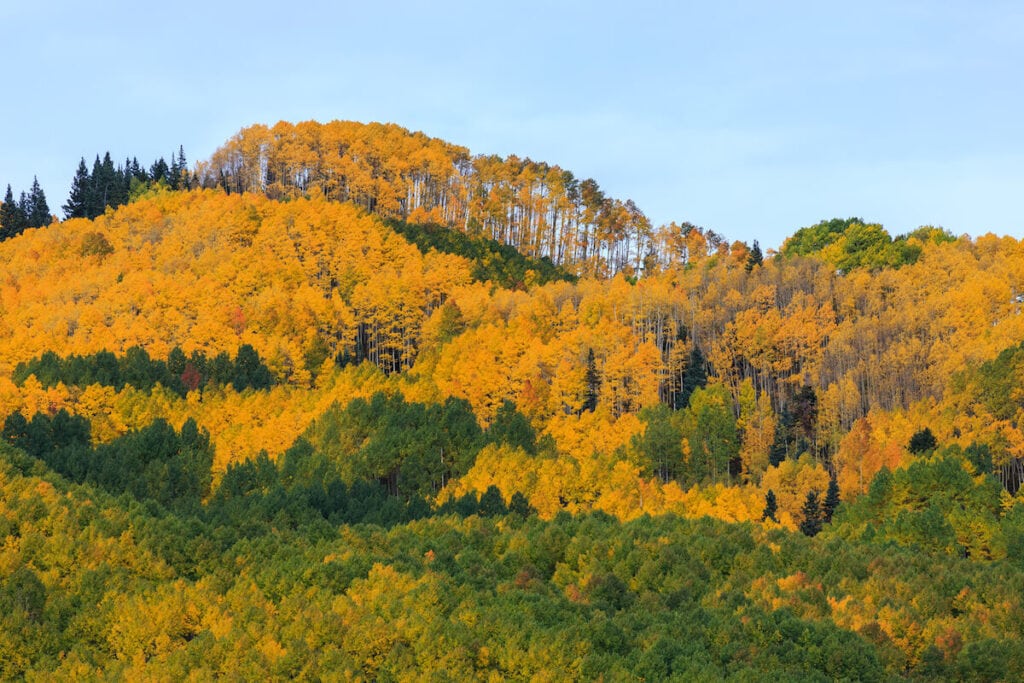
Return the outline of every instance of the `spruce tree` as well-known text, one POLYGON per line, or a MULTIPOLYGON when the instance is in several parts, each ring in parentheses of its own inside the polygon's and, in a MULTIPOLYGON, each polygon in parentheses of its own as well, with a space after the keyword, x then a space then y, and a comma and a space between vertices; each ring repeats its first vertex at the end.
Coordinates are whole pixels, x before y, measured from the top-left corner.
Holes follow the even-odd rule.
POLYGON ((162 156, 151 166, 149 174, 153 182, 158 184, 162 179, 165 183, 170 184, 167 177, 169 174, 169 168, 165 160, 162 156))
POLYGON ((680 390, 676 397, 673 407, 678 410, 686 407, 692 394, 697 388, 701 388, 707 385, 706 359, 698 346, 694 345, 689 355, 688 361, 681 380, 680 390))
POLYGON ((23 210, 22 205, 15 201, 12 190, 8 183, 6 194, 3 202, 0 206, 0 240, 13 237, 21 233, 27 226, 27 218, 23 210))
POLYGON ((830 523, 834 513, 840 503, 840 493, 836 477, 833 475, 830 479, 823 505, 823 515, 825 523, 830 523))
POLYGON ((24 210, 28 227, 43 227, 52 223, 52 216, 50 212, 44 192, 40 186, 37 178, 34 177, 32 186, 24 204, 24 210))
POLYGON ((908 444, 908 450, 912 453, 918 455, 923 454, 935 449, 937 446, 937 440, 929 428, 926 427, 913 434, 908 444))
POLYGON ((103 214, 105 207, 105 195, 103 187, 104 181, 103 167, 97 154, 94 161, 91 174, 90 192, 87 195, 87 204, 86 217, 91 219, 103 214))
POLYGON ((118 175, 111 158, 110 153, 106 152, 99 168, 99 173, 94 173, 93 181, 97 199, 96 205, 98 210, 94 216, 102 215, 108 206, 115 208, 120 205, 119 201, 122 189, 123 181, 119 180, 118 175))
POLYGON ((765 499, 765 507, 763 511, 761 520, 764 521, 770 519, 773 521, 778 522, 777 516, 776 516, 778 508, 777 500, 773 490, 769 489, 766 494, 765 499))
POLYGON ((183 148, 183 146, 179 146, 178 164, 182 178, 180 184, 180 188, 186 190, 191 190, 193 185, 192 176, 188 169, 187 162, 183 148))
POLYGON ((763 254, 757 240, 754 240, 753 245, 749 253, 745 266, 746 273, 750 273, 756 266, 763 264, 763 254))
POLYGON ((821 531, 822 527, 822 512, 818 497, 818 491, 811 490, 808 494, 801 511, 803 519, 799 526, 800 531, 811 538, 821 531))
POLYGON ((66 218, 88 218, 89 195, 92 188, 92 180, 83 157, 74 176, 68 200, 62 207, 66 218))

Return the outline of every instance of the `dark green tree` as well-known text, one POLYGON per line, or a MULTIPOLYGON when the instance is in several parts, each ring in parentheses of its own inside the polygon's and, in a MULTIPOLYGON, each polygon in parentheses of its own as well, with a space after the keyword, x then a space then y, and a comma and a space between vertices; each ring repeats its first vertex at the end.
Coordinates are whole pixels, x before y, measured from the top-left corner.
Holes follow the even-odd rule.
POLYGON ((20 411, 15 411, 7 416, 5 420, 2 432, 0 434, 4 440, 16 447, 20 448, 24 447, 28 432, 28 422, 20 411))
POLYGON ((231 381, 236 391, 241 391, 247 388, 261 390, 268 389, 273 383, 273 378, 268 368, 263 364, 254 348, 248 344, 243 344, 239 349, 234 363, 235 369, 234 375, 231 381))
POLYGON ((507 514, 508 510, 500 491, 496 486, 491 484, 481 496, 479 502, 479 516, 499 516, 507 514))
POLYGON ((92 190, 92 179, 83 158, 80 159, 80 163, 73 179, 71 188, 67 203, 62 206, 66 219, 75 218, 88 218, 89 196, 92 190))
POLYGON ((773 490, 769 489, 766 494, 765 499, 765 507, 762 514, 762 521, 770 519, 773 521, 778 522, 777 515, 778 506, 776 496, 773 490))
POLYGON ((494 443, 503 443, 519 448, 532 455, 537 454, 537 443, 535 431, 527 418, 518 411, 514 403, 505 399, 499 407, 494 420, 487 431, 487 439, 494 443))
POLYGON ((821 531, 822 527, 822 512, 817 491, 812 490, 808 494, 801 511, 803 518, 799 526, 800 531, 806 535, 812 537, 821 531))
POLYGON ((929 428, 926 427, 914 433, 908 444, 908 450, 914 454, 922 454, 934 450, 937 446, 937 440, 929 428))
POLYGON ((763 254, 758 241, 754 240, 753 245, 749 253, 745 266, 746 273, 750 273, 755 267, 762 265, 763 261, 763 254))
POLYGON ((44 192, 40 186, 37 178, 34 177, 32 185, 23 208, 26 218, 28 227, 43 227, 49 225, 52 221, 52 216, 50 212, 44 192))
POLYGON ((698 346, 694 345, 691 351, 680 382, 680 390, 676 395, 674 405, 675 410, 685 408, 689 403, 690 397, 694 391, 707 385, 707 364, 704 355, 698 346))
POLYGON ((10 185, 8 185, 5 197, 3 202, 0 206, 0 240, 11 238, 21 233, 28 225, 28 221, 23 208, 15 199, 10 185))
POLYGON ((517 491, 512 496, 508 507, 510 513, 518 515, 524 518, 535 512, 525 496, 521 492, 517 491))
POLYGON ((825 498, 822 505, 822 510, 824 522, 830 523, 835 512, 841 502, 839 489, 836 477, 831 475, 825 498))
POLYGON ((164 158, 160 157, 157 161, 154 162, 150 168, 149 173, 152 182, 157 183, 163 181, 164 183, 169 185, 170 168, 164 158))

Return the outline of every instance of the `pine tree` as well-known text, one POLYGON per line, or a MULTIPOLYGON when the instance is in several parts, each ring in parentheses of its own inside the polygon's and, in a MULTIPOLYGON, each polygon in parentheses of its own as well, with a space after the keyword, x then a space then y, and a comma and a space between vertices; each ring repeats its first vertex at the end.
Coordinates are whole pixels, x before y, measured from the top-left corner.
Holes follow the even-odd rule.
POLYGON ((92 187, 92 180, 83 157, 74 176, 68 200, 62 207, 66 218, 88 218, 89 195, 92 187))
POLYGON ((153 182, 157 183, 163 180, 164 182, 169 184, 167 176, 169 175, 169 168, 165 160, 162 156, 151 166, 149 174, 153 182))
POLYGON ((811 490, 808 494, 801 511, 803 519, 799 526, 800 531, 811 538, 821 531, 822 527, 822 512, 818 497, 818 491, 811 490))
POLYGON ((13 237, 21 233, 27 226, 27 218, 21 205, 15 201, 12 190, 10 185, 8 185, 5 197, 3 202, 0 206, 0 240, 13 237))
POLYGON ((177 189, 190 190, 192 185, 191 176, 189 172, 185 155, 182 144, 180 145, 176 161, 177 169, 177 189))
POLYGON ((181 169, 178 163, 178 159, 176 155, 172 154, 170 167, 167 176, 167 181, 168 185, 171 190, 178 190, 179 188, 181 177, 181 169))
POLYGON ((26 222, 29 227, 43 227, 49 225, 52 221, 52 216, 50 212, 44 192, 40 186, 37 178, 34 177, 32 185, 24 206, 24 210, 26 217, 26 222))
POLYGON ((756 266, 763 264, 763 254, 757 240, 754 240, 753 245, 749 253, 745 266, 746 273, 750 273, 756 266))
POLYGON ((914 454, 922 454, 935 449, 937 446, 937 440, 929 428, 926 427, 913 434, 908 444, 908 450, 914 454))
POLYGON ((695 345, 689 355, 688 361, 681 380, 680 390, 676 397, 674 408, 679 409, 685 408, 688 404, 691 396, 694 391, 707 385, 707 377, 706 360, 700 348, 695 345))
POLYGON ((97 210, 93 217, 102 215, 108 206, 115 208, 124 203, 121 196, 123 188, 123 177, 120 178, 114 166, 109 152, 106 152, 100 165, 98 173, 94 171, 93 180, 95 192, 97 196, 96 206, 97 210))
POLYGON ((840 503, 840 493, 836 477, 833 475, 830 479, 823 505, 823 510, 824 522, 830 523, 834 513, 840 503))
POLYGON ((102 165, 98 154, 95 158, 91 174, 90 190, 87 196, 87 204, 86 217, 91 219, 103 214, 105 207, 105 194, 102 187, 104 182, 102 165))
POLYGON ((765 499, 765 507, 763 511, 761 520, 764 521, 770 519, 773 521, 778 522, 777 516, 776 516, 778 508, 777 500, 773 490, 769 489, 766 494, 765 499))

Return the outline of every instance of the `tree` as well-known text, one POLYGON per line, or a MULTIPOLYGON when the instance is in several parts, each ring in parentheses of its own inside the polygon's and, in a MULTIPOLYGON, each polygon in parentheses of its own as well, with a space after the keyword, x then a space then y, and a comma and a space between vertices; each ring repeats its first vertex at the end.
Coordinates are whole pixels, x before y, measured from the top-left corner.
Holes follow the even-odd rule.
POLYGON ((693 391, 684 419, 684 431, 689 449, 689 469, 698 482, 708 481, 717 483, 721 479, 728 480, 730 473, 730 462, 739 454, 739 440, 729 392, 723 384, 715 384, 693 391))
POLYGON ((912 435, 907 447, 910 452, 917 455, 923 454, 933 450, 937 447, 937 440, 929 428, 925 427, 912 435))
POLYGON ((28 227, 33 227, 35 228, 47 226, 52 222, 52 216, 50 212, 44 192, 40 186, 37 178, 34 177, 32 186, 25 200, 23 210, 25 214, 28 227))
POLYGON ((508 509, 505 504, 500 491, 495 485, 490 485, 481 496, 479 500, 479 515, 484 516, 500 516, 508 513, 508 509))
POLYGON ((20 411, 15 411, 8 415, 5 420, 2 432, 0 434, 4 440, 16 447, 23 448, 28 435, 28 422, 20 411))
POLYGON ((766 494, 765 499, 765 506, 760 520, 764 521, 771 519, 772 521, 779 522, 776 516, 778 508, 777 500, 773 490, 769 489, 766 494))
POLYGON ((706 386, 708 381, 706 360, 704 354, 698 346, 694 345, 691 351, 680 382, 680 391, 676 394, 674 408, 679 409, 688 405, 692 394, 697 389, 706 386))
POLYGON ((67 203, 62 206, 66 218, 88 218, 89 196, 92 190, 92 180, 83 158, 80 159, 80 163, 73 179, 71 188, 67 203))
POLYGON ((517 410, 514 403, 506 399, 499 407, 494 420, 487 431, 488 440, 497 444, 503 443, 519 448, 534 456, 537 452, 536 433, 526 417, 517 410))
POLYGON ((834 513, 841 501, 838 483, 834 473, 830 478, 824 501, 822 507, 824 522, 830 523, 834 513))
POLYGON ((0 240, 9 238, 19 235, 28 225, 28 220, 23 208, 14 198, 11 187, 8 183, 6 194, 3 202, 0 206, 0 240))
POLYGON ((821 531, 822 527, 822 512, 817 491, 813 490, 808 492, 807 497, 801 511, 803 518, 799 526, 800 531, 806 535, 812 537, 821 531))
POLYGON ((748 255, 745 265, 745 272, 750 273, 757 266, 763 265, 763 254, 757 240, 754 240, 753 245, 748 255))
POLYGON ((673 413, 666 405, 660 404, 642 409, 639 416, 646 424, 646 428, 642 434, 635 435, 630 443, 641 460, 640 464, 645 475, 655 474, 664 483, 677 479, 683 464, 682 441, 682 433, 673 420, 673 413))

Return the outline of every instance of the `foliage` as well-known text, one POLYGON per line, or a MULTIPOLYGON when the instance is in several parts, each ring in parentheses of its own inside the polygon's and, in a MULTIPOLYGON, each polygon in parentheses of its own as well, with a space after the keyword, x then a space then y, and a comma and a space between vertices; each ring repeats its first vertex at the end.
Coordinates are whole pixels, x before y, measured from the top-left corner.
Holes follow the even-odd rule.
POLYGON ((74 355, 64 358, 51 351, 44 352, 41 356, 20 364, 14 369, 13 380, 21 385, 30 377, 34 377, 44 388, 60 385, 86 387, 91 385, 108 386, 120 392, 126 385, 142 391, 151 391, 158 383, 183 397, 190 391, 201 390, 209 384, 218 385, 230 384, 238 393, 247 389, 265 390, 273 386, 274 380, 269 370, 251 345, 243 344, 233 359, 223 352, 211 359, 201 352, 194 352, 187 358, 178 346, 171 350, 166 361, 152 359, 144 348, 137 346, 131 347, 119 358, 107 350, 84 356, 74 355))
POLYGON ((0 473, 0 677, 47 679, 472 679, 824 680, 1021 678, 1024 440, 1024 294, 1024 249, 1012 238, 958 238, 930 226, 896 238, 858 219, 829 221, 797 232, 776 259, 688 223, 652 228, 638 209, 555 167, 517 158, 471 157, 464 149, 392 126, 334 123, 247 128, 197 170, 207 189, 188 191, 183 151, 96 203, 95 178, 117 172, 108 156, 80 169, 67 207, 93 201, 91 213, 34 231, 10 190, 0 222, 20 233, 0 246, 0 409, 3 415, 0 473))
POLYGON ((493 493, 475 502, 482 514, 437 516, 380 524, 342 522, 358 500, 382 512, 387 502, 348 494, 321 500, 345 506, 332 525, 287 501, 316 480, 308 449, 285 456, 292 466, 261 460, 234 474, 200 517, 109 495, 88 485, 72 485, 25 456, 0 444, 1 521, 19 543, 4 550, 12 569, 0 583, 4 678, 180 678, 251 674, 267 681, 336 675, 382 679, 433 676, 519 678, 614 675, 622 679, 721 679, 878 680, 908 677, 972 678, 991 674, 1018 678, 1023 578, 1018 569, 919 554, 862 540, 823 539, 708 520, 644 517, 626 525, 604 514, 557 517, 549 521, 503 514, 493 493))
POLYGON ((555 281, 576 281, 575 276, 553 263, 549 257, 531 258, 525 256, 513 246, 483 237, 475 237, 438 224, 416 224, 395 220, 390 220, 385 223, 393 230, 413 243, 425 254, 432 250, 465 257, 473 263, 472 276, 479 281, 491 281, 504 288, 521 289, 534 285, 541 285, 555 281))

